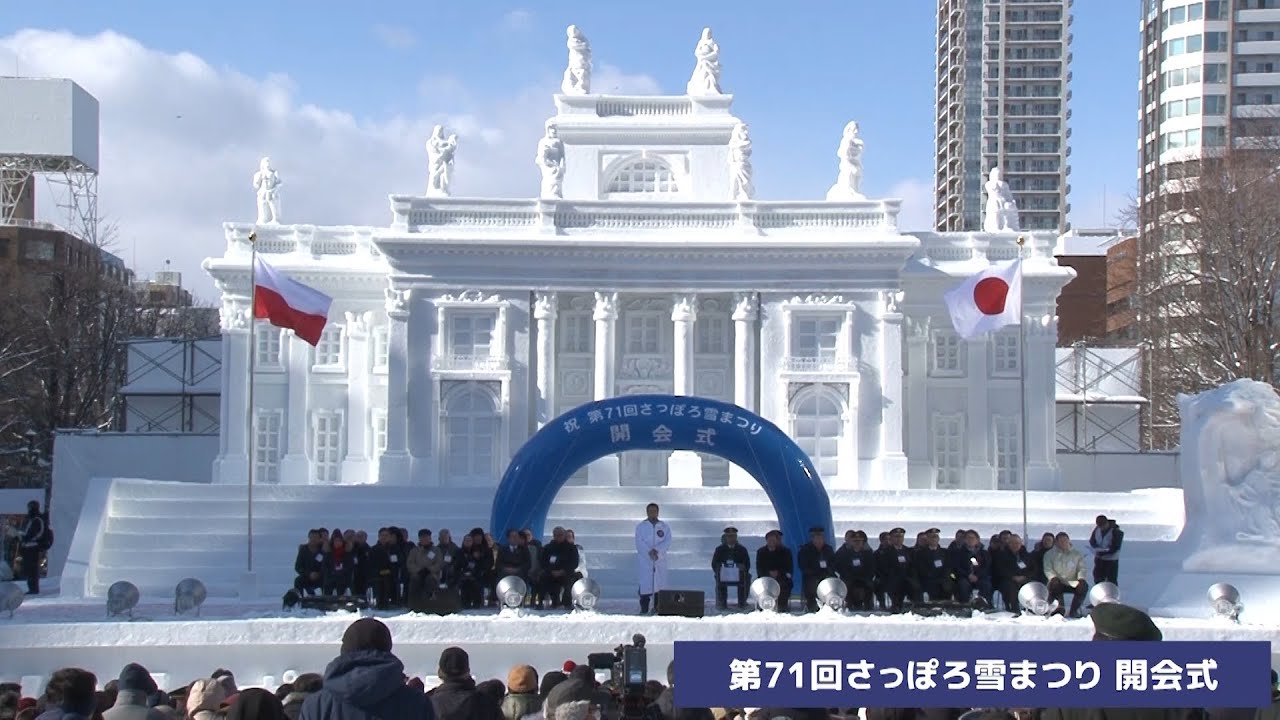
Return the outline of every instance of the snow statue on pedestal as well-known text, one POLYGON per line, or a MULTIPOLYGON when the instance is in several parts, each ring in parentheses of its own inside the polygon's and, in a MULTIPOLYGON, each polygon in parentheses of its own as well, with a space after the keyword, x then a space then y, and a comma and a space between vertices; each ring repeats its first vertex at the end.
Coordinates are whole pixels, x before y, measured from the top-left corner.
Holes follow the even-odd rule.
POLYGON ((561 90, 564 95, 585 95, 590 93, 591 51, 588 39, 576 25, 570 25, 567 29, 568 65, 563 75, 561 90))
POLYGON ((729 152, 731 187, 732 198, 737 201, 751 200, 753 193, 752 170, 751 159, 752 145, 747 126, 739 122, 734 129, 729 144, 729 152))
POLYGON ((448 196, 452 175, 455 153, 457 145, 457 134, 451 134, 446 138, 444 134, 444 129, 442 125, 436 125, 433 130, 433 134, 426 144, 429 162, 429 174, 427 196, 448 196))
POLYGON ((565 156, 563 143, 558 137, 557 129, 553 123, 547 123, 545 135, 539 142, 535 162, 541 172, 541 189, 540 196, 546 198, 562 198, 562 187, 565 170, 565 156))
POLYGON ((987 197, 983 222, 983 231, 988 232, 1003 232, 1016 231, 1020 229, 1017 206, 1008 183, 1002 180, 1000 168, 992 168, 985 186, 987 197))
POLYGON ((833 201, 844 200, 864 200, 865 196, 860 193, 862 178, 862 156, 864 144, 860 137, 858 123, 851 121, 846 125, 838 148, 839 170, 837 180, 827 193, 827 200, 833 201))
POLYGON ((722 94, 720 86, 720 77, 719 50, 718 45, 712 37, 711 28, 704 28, 701 38, 695 50, 696 65, 691 78, 687 84, 687 94, 691 96, 699 96, 718 95, 722 94))
POLYGON ((278 190, 282 183, 278 174, 271 166, 270 157, 263 157, 260 161, 259 170, 253 175, 253 185, 256 192, 257 206, 257 217, 256 224, 279 224, 279 197, 278 190))
POLYGON ((1194 396, 1180 395, 1181 437, 1181 477, 1186 507, 1186 521, 1182 540, 1190 542, 1183 564, 1184 571, 1254 574, 1280 574, 1280 396, 1270 385, 1244 378, 1194 396))

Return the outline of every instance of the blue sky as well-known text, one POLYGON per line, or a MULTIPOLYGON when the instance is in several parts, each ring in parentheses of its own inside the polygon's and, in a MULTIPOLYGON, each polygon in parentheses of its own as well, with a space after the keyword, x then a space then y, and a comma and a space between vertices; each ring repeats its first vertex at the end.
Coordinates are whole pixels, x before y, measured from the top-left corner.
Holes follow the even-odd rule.
MULTIPOLYGON (((3 57, 4 40, 32 28, 89 38, 109 29, 161 54, 192 53, 216 72, 284 86, 290 103, 349 113, 355 123, 389 124, 398 119, 467 112, 482 124, 493 114, 521 114, 509 124, 530 127, 529 147, 509 159, 530 177, 524 196, 536 193, 529 160, 536 134, 552 107, 548 96, 517 99, 557 84, 565 61, 564 26, 577 23, 591 39, 596 67, 614 66, 628 89, 655 86, 666 92, 681 93, 693 65, 692 52, 702 26, 711 26, 721 47, 724 89, 735 95, 735 113, 752 126, 758 198, 821 198, 836 174, 834 154, 841 128, 850 119, 859 120, 866 143, 866 190, 870 195, 913 194, 915 218, 928 218, 933 154, 935 4, 927 0, 816 0, 788 5, 758 2, 557 2, 538 5, 491 2, 415 2, 323 3, 295 1, 194 3, 151 0, 121 2, 47 0, 37 3, 10 3, 0 18, 0 73, 8 74, 24 61, 3 57)), ((1071 156, 1072 222, 1080 228, 1111 222, 1135 186, 1138 12, 1136 0, 1080 0, 1075 3, 1071 156)), ((104 98, 104 146, 108 141, 108 91, 87 88, 104 98)), ((105 70, 62 64, 55 69, 100 74, 105 70)), ((8 46, 23 56, 23 39, 8 46)), ((181 95, 194 89, 172 88, 166 95, 181 95)), ((907 230, 927 229, 917 220, 907 230)))

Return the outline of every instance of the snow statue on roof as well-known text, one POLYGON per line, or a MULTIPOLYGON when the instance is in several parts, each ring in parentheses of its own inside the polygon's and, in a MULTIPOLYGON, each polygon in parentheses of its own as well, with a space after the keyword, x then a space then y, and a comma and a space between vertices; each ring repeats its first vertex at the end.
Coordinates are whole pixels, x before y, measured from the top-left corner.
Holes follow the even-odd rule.
POLYGON ((257 217, 256 224, 279 224, 279 195, 278 190, 282 183, 276 170, 272 168, 269 157, 264 157, 260 159, 259 170, 254 174, 252 182, 256 192, 257 206, 257 217))
POLYGON ((752 169, 751 161, 752 145, 747 125, 743 123, 738 123, 733 130, 729 145, 729 153, 731 188, 732 198, 737 201, 751 200, 753 194, 752 169))
POLYGON ((449 188, 451 182, 455 153, 457 145, 457 134, 451 134, 445 138, 443 125, 436 125, 433 130, 433 134, 426 144, 429 162, 429 174, 427 195, 440 197, 450 195, 449 188))
POLYGON ((538 144, 535 162, 541 172, 541 189, 540 196, 546 198, 562 198, 562 188, 565 169, 565 157, 563 141, 558 138, 558 132, 556 126, 549 121, 546 126, 545 135, 538 144))
POLYGON ((588 39, 576 25, 570 25, 567 29, 568 65, 563 76, 561 90, 564 95, 585 95, 590 93, 591 55, 591 49, 588 39))
POLYGON ((722 94, 720 83, 719 47, 714 39, 710 28, 704 28, 701 38, 695 50, 696 65, 691 78, 687 85, 687 95, 696 96, 718 95, 722 94))
POLYGON ((1268 384, 1244 378, 1193 396, 1178 396, 1181 420, 1181 478, 1186 506, 1186 523, 1182 539, 1191 541, 1182 569, 1193 572, 1276 573, 1280 563, 1280 395, 1268 384))
POLYGON ((1016 231, 1020 230, 1017 206, 1008 183, 1002 180, 1002 175, 999 168, 992 168, 985 186, 987 197, 983 222, 983 231, 988 232, 1005 232, 1016 231))
POLYGON ((827 200, 835 201, 842 200, 862 200, 866 198, 860 191, 862 180, 862 156, 864 144, 860 136, 858 123, 851 121, 845 127, 838 147, 837 156, 839 160, 839 168, 837 180, 827 193, 827 200))

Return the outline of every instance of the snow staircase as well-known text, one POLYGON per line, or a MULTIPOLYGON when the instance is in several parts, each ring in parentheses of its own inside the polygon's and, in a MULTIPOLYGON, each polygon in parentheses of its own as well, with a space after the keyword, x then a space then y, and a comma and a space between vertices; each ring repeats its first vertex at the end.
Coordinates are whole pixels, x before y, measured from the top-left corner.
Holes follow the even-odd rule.
MULTIPOLYGON (((246 487, 115 479, 105 494, 105 507, 95 508, 92 492, 83 511, 71 553, 81 557, 82 576, 64 574, 63 596, 102 597, 113 582, 126 579, 137 585, 147 600, 170 600, 176 583, 186 577, 200 578, 214 597, 234 597, 246 562, 246 487)), ((753 552, 778 519, 764 492, 756 489, 607 487, 572 486, 559 491, 543 533, 558 525, 573 528, 585 550, 590 576, 600 582, 608 599, 635 596, 633 531, 647 502, 658 502, 673 531, 670 583, 675 588, 711 591, 710 556, 726 524, 738 527, 741 539, 753 552)), ((474 527, 488 527, 492 489, 364 486, 259 486, 254 489, 254 564, 264 596, 272 597, 290 587, 295 550, 312 527, 365 529, 372 537, 380 526, 452 530, 455 539, 474 527)), ((936 525, 948 536, 960 527, 977 529, 985 538, 1003 529, 1022 529, 1021 493, 985 491, 836 491, 830 495, 837 532, 860 527, 871 535, 901 525, 911 534, 936 525)), ((1158 489, 1125 493, 1030 493, 1029 525, 1033 535, 1065 529, 1083 546, 1098 512, 1118 518, 1126 533, 1126 577, 1143 574, 1144 556, 1153 560, 1178 536, 1184 520, 1181 490, 1158 489)), ((793 548, 804 539, 786 538, 793 548)))

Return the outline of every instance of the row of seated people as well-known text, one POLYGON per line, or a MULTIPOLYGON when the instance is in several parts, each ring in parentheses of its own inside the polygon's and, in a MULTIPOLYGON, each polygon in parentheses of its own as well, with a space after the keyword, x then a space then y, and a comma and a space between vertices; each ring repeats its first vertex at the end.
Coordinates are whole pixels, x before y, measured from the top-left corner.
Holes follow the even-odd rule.
POLYGON ((548 599, 553 607, 570 607, 570 587, 585 574, 585 566, 571 530, 556 527, 551 541, 544 547, 529 530, 508 532, 506 545, 497 545, 478 527, 462 537, 461 545, 454 543, 449 530, 440 530, 438 544, 429 528, 418 531, 418 544, 408 543, 405 529, 391 527, 379 529, 377 542, 370 547, 364 532, 314 529, 308 533, 308 542, 299 546, 296 556, 294 590, 300 594, 314 595, 370 597, 379 609, 409 606, 412 598, 429 598, 442 590, 457 591, 464 609, 498 604, 494 587, 501 578, 511 575, 522 577, 531 587, 530 602, 539 607, 548 599))
MULTIPOLYGON (((1066 594, 1071 594, 1070 616, 1079 616, 1089 586, 1085 579, 1085 557, 1072 547, 1068 533, 1046 534, 1034 550, 1028 550, 1018 535, 1005 530, 984 546, 976 530, 960 530, 949 547, 942 547, 939 528, 931 528, 917 535, 915 546, 906 547, 903 527, 879 534, 880 546, 871 550, 864 530, 848 530, 843 546, 834 548, 826 542, 824 529, 816 527, 810 530, 810 539, 797 551, 804 608, 810 612, 818 610, 817 586, 826 578, 839 577, 847 587, 846 607, 867 612, 877 608, 902 613, 908 601, 914 604, 952 600, 991 607, 997 591, 1006 610, 1020 614, 1018 593, 1027 582, 1045 582, 1052 597, 1062 608, 1066 594)), ((751 577, 751 558, 748 550, 737 542, 737 529, 729 526, 712 559, 717 608, 727 609, 729 588, 736 588, 738 608, 745 608, 751 577)), ((794 581, 795 559, 790 548, 782 543, 782 533, 776 529, 766 534, 766 544, 755 552, 756 574, 774 578, 779 584, 778 612, 788 612, 794 581)))

